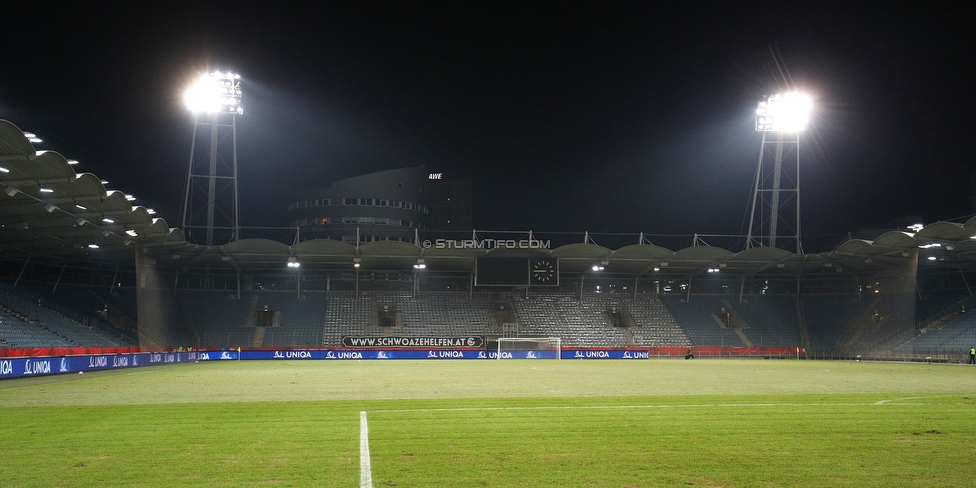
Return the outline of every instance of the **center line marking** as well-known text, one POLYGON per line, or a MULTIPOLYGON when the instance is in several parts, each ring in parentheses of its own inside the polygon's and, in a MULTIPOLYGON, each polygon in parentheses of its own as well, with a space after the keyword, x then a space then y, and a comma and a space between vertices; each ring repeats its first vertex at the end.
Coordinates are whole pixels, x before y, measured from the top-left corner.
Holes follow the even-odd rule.
POLYGON ((360 439, 360 457, 361 471, 360 488, 373 488, 371 474, 370 457, 368 435, 368 430, 367 415, 366 411, 360 411, 361 426, 360 439))

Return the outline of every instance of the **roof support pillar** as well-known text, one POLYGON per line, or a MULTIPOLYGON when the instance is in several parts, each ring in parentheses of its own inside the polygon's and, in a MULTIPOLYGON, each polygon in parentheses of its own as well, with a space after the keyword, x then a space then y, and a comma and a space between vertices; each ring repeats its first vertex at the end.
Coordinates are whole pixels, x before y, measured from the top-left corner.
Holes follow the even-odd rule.
POLYGON ((63 265, 55 284, 52 290, 52 292, 56 292, 58 286, 63 276, 63 274, 66 268, 67 263, 66 261, 63 265))
POLYGON ((14 283, 14 286, 17 286, 27 266, 30 261, 31 257, 29 256, 28 256, 23 265, 14 283))

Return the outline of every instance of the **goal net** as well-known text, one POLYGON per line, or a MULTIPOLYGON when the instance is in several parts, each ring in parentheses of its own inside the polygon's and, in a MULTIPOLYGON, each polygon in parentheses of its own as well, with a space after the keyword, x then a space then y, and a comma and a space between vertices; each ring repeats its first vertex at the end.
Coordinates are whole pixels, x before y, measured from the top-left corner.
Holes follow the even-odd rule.
POLYGON ((545 337, 543 338, 498 338, 497 359, 561 359, 561 340, 557 337, 545 337))

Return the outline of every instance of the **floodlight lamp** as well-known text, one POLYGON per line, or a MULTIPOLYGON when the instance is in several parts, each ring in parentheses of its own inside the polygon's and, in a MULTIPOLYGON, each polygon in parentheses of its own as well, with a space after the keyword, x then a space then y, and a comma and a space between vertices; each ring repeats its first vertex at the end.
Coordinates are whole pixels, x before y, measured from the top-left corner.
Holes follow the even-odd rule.
POLYGON ((241 101, 241 91, 239 77, 235 74, 216 71, 208 75, 201 75, 196 82, 186 92, 184 98, 188 108, 195 113, 208 113, 215 114, 219 113, 242 114, 241 101))
POLYGON ((125 233, 131 237, 135 237, 137 236, 137 232, 134 230, 126 230, 125 233))
POLYGON ((813 106, 812 99, 807 95, 795 92, 770 96, 764 101, 758 102, 756 130, 760 132, 800 132, 806 129, 813 106))
POLYGON ((88 248, 93 249, 98 249, 99 247, 99 245, 95 243, 90 243, 89 245, 88 243, 88 248))
POLYGON ((925 226, 921 223, 917 223, 909 226, 908 225, 908 229, 912 230, 912 231, 917 233, 919 231, 925 226))
POLYGON ((47 188, 43 188, 43 187, 39 189, 39 192, 44 193, 53 193, 54 191, 53 189, 47 188))
POLYGON ((70 165, 77 165, 80 163, 76 160, 67 160, 67 163, 70 165))
POLYGON ((8 173, 11 171, 8 168, 0 166, 0 172, 4 173, 8 173))

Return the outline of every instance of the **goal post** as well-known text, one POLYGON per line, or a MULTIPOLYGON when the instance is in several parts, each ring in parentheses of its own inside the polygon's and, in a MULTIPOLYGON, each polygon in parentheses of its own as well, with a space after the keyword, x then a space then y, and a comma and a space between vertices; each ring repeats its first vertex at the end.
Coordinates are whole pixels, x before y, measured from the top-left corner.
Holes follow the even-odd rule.
POLYGON ((540 338, 499 338, 498 342, 497 359, 561 359, 561 339, 558 337, 542 337, 540 338))

